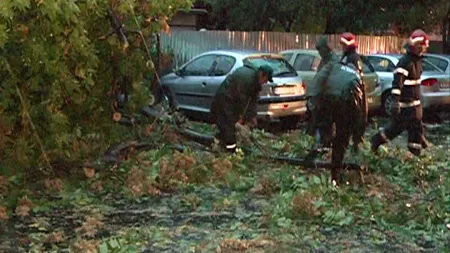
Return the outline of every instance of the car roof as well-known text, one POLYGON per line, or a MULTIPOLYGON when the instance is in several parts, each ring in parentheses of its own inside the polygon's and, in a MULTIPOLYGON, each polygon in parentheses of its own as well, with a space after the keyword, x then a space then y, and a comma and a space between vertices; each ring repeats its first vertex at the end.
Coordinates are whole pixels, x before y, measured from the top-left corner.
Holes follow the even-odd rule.
POLYGON ((251 56, 256 56, 269 55, 275 58, 284 58, 280 55, 275 53, 271 53, 266 51, 250 50, 246 50, 226 49, 222 49, 218 50, 211 50, 203 53, 199 55, 217 54, 221 54, 233 56, 242 59, 251 56))
POLYGON ((367 57, 368 56, 380 57, 384 58, 389 59, 392 61, 397 61, 403 56, 400 54, 368 54, 364 55, 367 57))
POLYGON ((439 54, 427 53, 423 55, 425 56, 429 56, 438 58, 448 60, 450 60, 450 55, 444 54, 439 54))
MULTIPOLYGON (((279 54, 290 53, 305 54, 315 56, 321 57, 320 56, 319 52, 315 49, 290 49, 288 50, 284 50, 279 52, 279 54)), ((343 51, 333 50, 334 53, 339 56, 343 54, 343 51)))
POLYGON ((314 54, 318 54, 318 51, 314 49, 288 49, 290 50, 284 50, 279 52, 282 53, 305 53, 314 54))

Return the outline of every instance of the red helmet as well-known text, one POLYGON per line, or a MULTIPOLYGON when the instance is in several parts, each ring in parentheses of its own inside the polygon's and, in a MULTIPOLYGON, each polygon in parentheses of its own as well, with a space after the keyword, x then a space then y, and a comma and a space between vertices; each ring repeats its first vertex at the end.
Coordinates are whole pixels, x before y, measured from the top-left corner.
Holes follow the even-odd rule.
POLYGON ((340 44, 345 46, 348 47, 352 47, 350 46, 357 47, 356 38, 354 34, 348 32, 344 32, 346 33, 341 34, 340 39, 340 44))
POLYGON ((409 38, 408 43, 409 45, 414 46, 421 45, 427 47, 429 46, 429 39, 427 35, 423 30, 419 29, 418 29, 414 31, 413 32, 409 38))
POLYGON ((408 40, 408 45, 410 50, 414 53, 420 55, 424 53, 429 46, 429 39, 427 35, 423 30, 420 29, 414 30, 408 40))

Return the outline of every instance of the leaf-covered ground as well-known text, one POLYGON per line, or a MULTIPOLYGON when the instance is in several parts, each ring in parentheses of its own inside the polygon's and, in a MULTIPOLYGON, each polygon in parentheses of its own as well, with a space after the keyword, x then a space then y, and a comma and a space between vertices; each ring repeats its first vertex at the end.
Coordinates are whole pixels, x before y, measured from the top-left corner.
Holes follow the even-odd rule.
MULTIPOLYGON (((214 156, 206 152, 194 150, 179 154, 163 145, 158 149, 134 153, 120 165, 103 169, 86 167, 78 170, 82 180, 51 178, 37 183, 39 187, 22 189, 23 197, 12 204, 7 197, 0 201, 0 252, 236 252, 450 252, 450 122, 426 126, 427 137, 434 145, 419 158, 411 158, 406 151, 406 136, 402 136, 380 150, 378 155, 370 154, 367 142, 360 157, 347 156, 348 160, 357 160, 369 166, 362 174, 351 171, 345 172, 346 183, 338 188, 331 185, 328 171, 311 168, 304 168, 272 162, 253 155, 214 156)), ((266 148, 281 154, 299 156, 304 155, 311 142, 300 129, 286 133, 269 134, 259 131, 258 138, 266 148)), ((15 187, 14 178, 0 177, 0 193, 4 196, 15 187)), ((368 139, 386 119, 376 119, 367 132, 368 139)), ((196 123, 197 130, 210 131, 211 127, 196 123)), ((178 139, 167 132, 165 138, 178 139)))

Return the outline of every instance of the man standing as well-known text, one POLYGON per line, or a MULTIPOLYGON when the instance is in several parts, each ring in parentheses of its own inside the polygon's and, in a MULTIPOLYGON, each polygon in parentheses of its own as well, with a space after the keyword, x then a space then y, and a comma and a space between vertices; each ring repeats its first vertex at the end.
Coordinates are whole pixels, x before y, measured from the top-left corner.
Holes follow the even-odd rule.
POLYGON ((356 51, 357 46, 356 39, 355 35, 351 33, 347 32, 340 35, 340 44, 342 45, 343 53, 341 60, 342 64, 353 64, 357 69, 361 78, 360 86, 363 93, 363 100, 361 114, 362 112, 362 117, 358 117, 360 121, 354 124, 355 130, 354 128, 353 143, 353 151, 358 152, 359 150, 358 145, 363 142, 364 135, 367 123, 368 111, 368 104, 365 92, 365 86, 363 80, 363 65, 359 55, 356 51))
MULTIPOLYGON (((323 96, 320 92, 321 86, 311 81, 306 89, 308 100, 308 109, 311 115, 310 123, 307 130, 307 134, 315 137, 315 141, 311 156, 315 156, 319 151, 320 147, 329 148, 331 144, 332 132, 332 128, 331 115, 326 113, 326 104, 323 96)), ((318 67, 318 72, 328 63, 332 60, 337 62, 339 59, 329 46, 327 39, 325 36, 319 39, 316 44, 316 48, 321 56, 321 61, 318 67)))
POLYGON ((389 126, 371 138, 372 151, 376 151, 379 146, 396 137, 406 129, 408 132, 408 148, 411 153, 417 156, 420 155, 423 144, 422 108, 420 101, 421 90, 420 89, 422 69, 422 57, 429 45, 429 39, 425 32, 419 29, 414 31, 408 39, 407 53, 400 59, 394 71, 394 80, 392 86, 392 94, 393 101, 391 105, 391 114, 392 120, 389 126))
POLYGON ((259 98, 259 94, 262 88, 261 86, 269 81, 273 82, 272 77, 273 71, 271 67, 267 65, 263 65, 257 68, 245 62, 244 66, 237 69, 226 78, 220 86, 213 99, 211 110, 215 123, 219 129, 218 138, 221 146, 225 147, 226 151, 234 153, 236 151, 237 143, 235 124, 239 121, 248 124, 252 126, 256 126, 257 122, 256 118, 257 114, 257 103, 259 98))
POLYGON ((361 108, 363 91, 361 89, 361 78, 357 69, 353 64, 345 64, 337 60, 331 59, 316 75, 312 82, 315 87, 320 87, 320 94, 323 100, 327 105, 323 114, 331 118, 329 125, 336 124, 336 135, 333 139, 332 148, 332 169, 331 174, 333 182, 338 184, 340 180, 340 171, 343 167, 343 162, 345 151, 349 144, 350 139, 355 133, 355 128, 353 125, 362 117, 361 108))

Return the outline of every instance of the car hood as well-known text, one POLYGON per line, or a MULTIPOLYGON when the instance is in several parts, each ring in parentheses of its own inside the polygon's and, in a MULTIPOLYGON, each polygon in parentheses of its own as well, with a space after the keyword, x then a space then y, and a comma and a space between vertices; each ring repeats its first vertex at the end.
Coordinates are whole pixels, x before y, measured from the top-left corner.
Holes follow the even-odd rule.
POLYGON ((166 82, 174 79, 178 77, 177 76, 175 73, 170 73, 160 78, 161 83, 162 82, 166 82))

